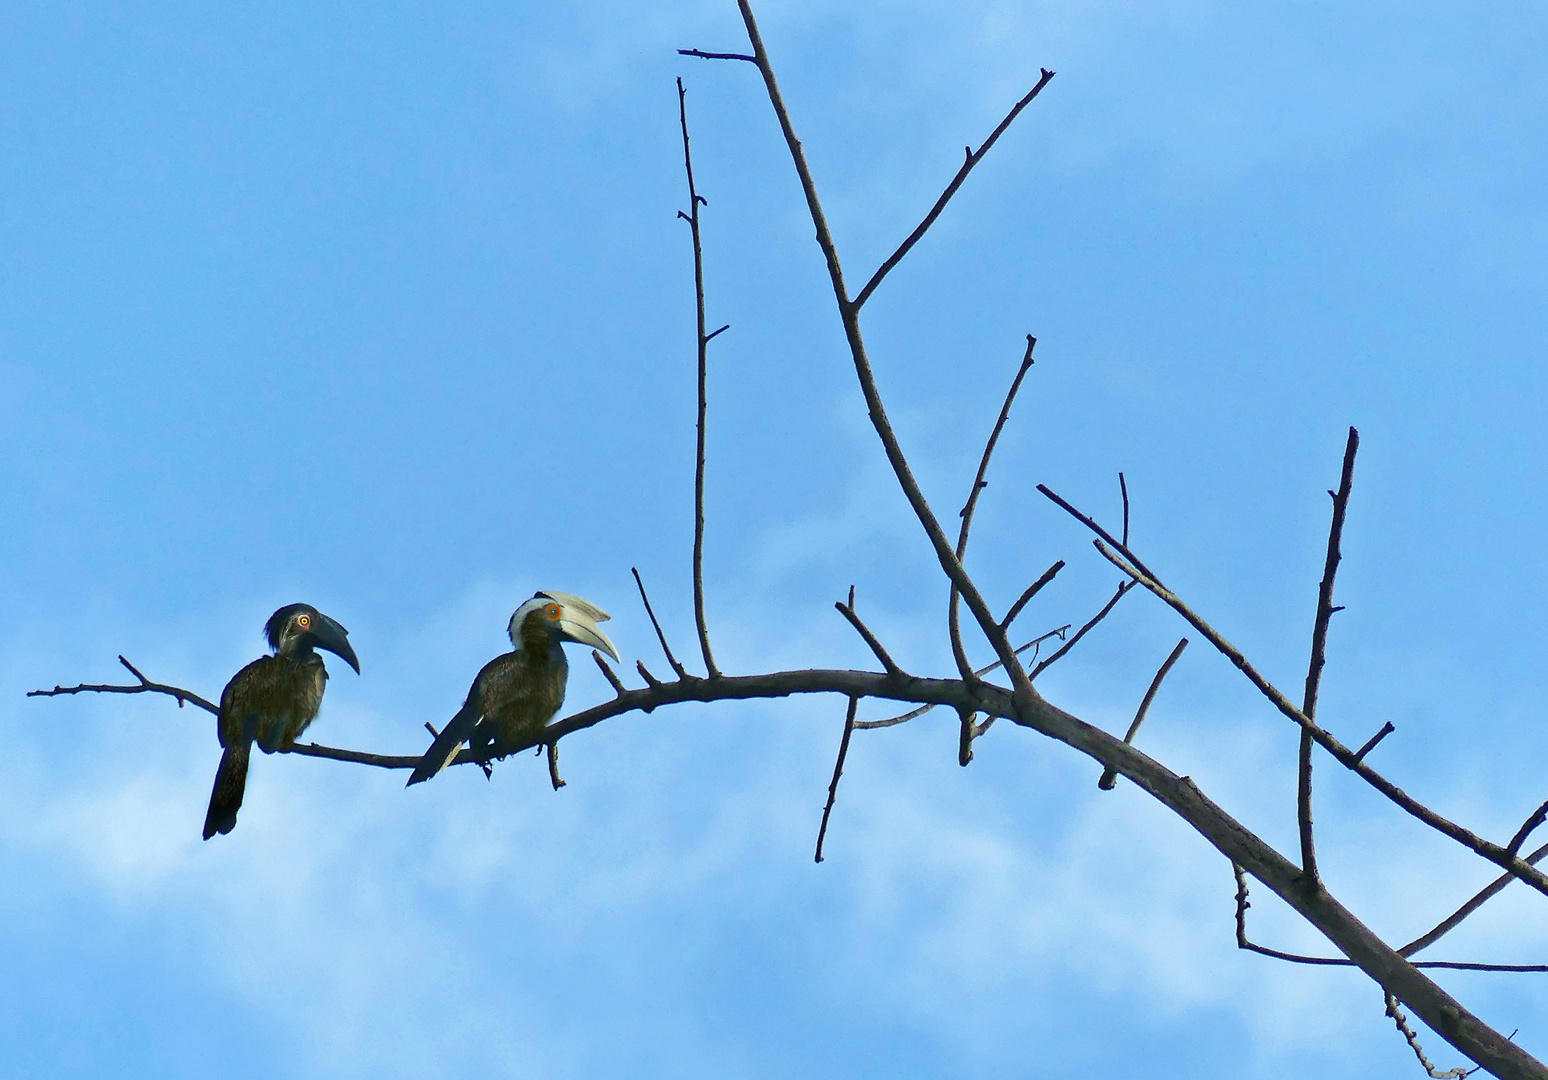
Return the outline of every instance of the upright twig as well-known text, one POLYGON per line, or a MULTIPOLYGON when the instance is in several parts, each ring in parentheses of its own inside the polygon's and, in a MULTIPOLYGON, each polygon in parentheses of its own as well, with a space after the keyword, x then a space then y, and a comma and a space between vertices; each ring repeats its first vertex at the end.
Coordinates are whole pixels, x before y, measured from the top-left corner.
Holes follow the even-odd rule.
POLYGON ((876 636, 866 625, 856 612, 853 605, 855 589, 851 586, 849 603, 835 601, 835 607, 850 623, 861 636, 876 657, 882 664, 888 675, 899 678, 906 678, 905 674, 892 658, 876 636))
POLYGON ((824 860, 823 849, 830 816, 836 800, 836 795, 855 726, 858 697, 851 696, 848 701, 845 723, 831 781, 828 790, 827 800, 822 815, 816 845, 814 861, 820 863, 824 860))
MULTIPOLYGON (((987 471, 999 438, 1009 418, 1011 408, 1027 373, 1033 364, 1033 353, 1037 339, 1028 333, 1026 350, 986 444, 973 484, 963 508, 960 512, 961 523, 955 552, 958 562, 963 561, 978 500, 987 483, 987 471)), ((951 646, 961 677, 970 684, 977 678, 966 655, 960 629, 959 607, 960 591, 954 581, 950 587, 948 623, 951 646)))
POLYGON ((690 199, 690 213, 679 212, 678 216, 688 222, 692 239, 696 303, 697 379, 697 437, 695 483, 695 522, 692 564, 693 590, 696 626, 707 674, 712 679, 721 676, 712 654, 705 613, 703 581, 704 513, 704 494, 707 398, 707 355, 709 342, 729 327, 723 326, 711 333, 706 332, 705 293, 700 220, 700 207, 708 203, 697 191, 693 170, 686 112, 686 91, 680 76, 677 83, 685 168, 690 199))
POLYGON ((1129 544, 1130 526, 1130 503, 1124 474, 1121 470, 1118 474, 1122 505, 1122 517, 1123 521, 1122 532, 1122 543, 1125 547, 1129 544))
MULTIPOLYGON (((672 651, 662 628, 654 612, 637 568, 631 568, 644 607, 658 637, 659 642, 670 665, 680 680, 688 677, 686 670, 678 661, 672 651)), ((640 661, 637 665, 643 677, 649 681, 654 678, 645 669, 640 661)))
MULTIPOLYGON (((1188 638, 1182 638, 1177 644, 1156 673, 1123 739, 1126 744, 1132 744, 1164 679, 1180 657, 1188 644, 1188 638)), ((1117 771, 1109 767, 1102 772, 1098 782, 1099 790, 1113 790, 1116 785, 1117 771)))
MULTIPOLYGON (((1345 521, 1359 439, 1357 430, 1352 425, 1349 429, 1339 488, 1328 493, 1333 500, 1333 510, 1327 546, 1324 575, 1321 581, 1302 710, 1308 721, 1315 721, 1321 675, 1324 667, 1327 632, 1332 615, 1340 609, 1333 604, 1334 583, 1341 558, 1341 537, 1345 521)), ((1303 872, 1308 888, 1321 888, 1315 852, 1312 806, 1312 761, 1313 739, 1311 729, 1303 726, 1300 733, 1298 763, 1297 813, 1303 872)))

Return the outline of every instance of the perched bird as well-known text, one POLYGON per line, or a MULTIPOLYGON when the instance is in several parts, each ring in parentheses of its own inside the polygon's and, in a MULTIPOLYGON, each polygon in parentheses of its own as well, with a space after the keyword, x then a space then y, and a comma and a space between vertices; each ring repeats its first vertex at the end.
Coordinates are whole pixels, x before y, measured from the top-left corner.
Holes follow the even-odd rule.
POLYGON ((213 788, 203 832, 204 839, 233 830, 243 800, 252 744, 255 740, 265 753, 288 750, 318 715, 328 673, 321 658, 314 650, 317 646, 337 654, 359 674, 359 664, 342 625, 307 604, 291 604, 277 610, 266 623, 265 634, 273 654, 247 664, 230 680, 222 692, 217 729, 223 752, 213 788))
POLYGON ((463 741, 501 757, 541 731, 563 704, 569 666, 561 643, 572 642, 593 646, 617 660, 617 649, 597 625, 611 616, 578 596, 554 591, 540 591, 514 611, 507 628, 514 650, 497 657, 480 670, 461 709, 438 734, 407 781, 409 786, 429 779, 451 763, 463 741))

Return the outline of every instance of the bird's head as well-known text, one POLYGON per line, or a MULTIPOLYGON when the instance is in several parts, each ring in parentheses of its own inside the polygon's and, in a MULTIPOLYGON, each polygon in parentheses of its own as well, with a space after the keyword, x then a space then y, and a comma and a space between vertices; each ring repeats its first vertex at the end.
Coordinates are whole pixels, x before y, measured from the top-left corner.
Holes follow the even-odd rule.
POLYGON ((510 620, 508 631, 513 644, 519 651, 528 640, 564 641, 585 644, 602 651, 618 662, 619 656, 614 645, 597 624, 610 618, 606 612, 578 596, 550 590, 537 593, 515 611, 510 620))
POLYGON ((359 674, 360 670, 358 659, 348 640, 348 631, 335 620, 306 604, 291 604, 277 610, 266 623, 265 634, 271 648, 284 655, 291 655, 311 647, 323 648, 339 656, 359 674))

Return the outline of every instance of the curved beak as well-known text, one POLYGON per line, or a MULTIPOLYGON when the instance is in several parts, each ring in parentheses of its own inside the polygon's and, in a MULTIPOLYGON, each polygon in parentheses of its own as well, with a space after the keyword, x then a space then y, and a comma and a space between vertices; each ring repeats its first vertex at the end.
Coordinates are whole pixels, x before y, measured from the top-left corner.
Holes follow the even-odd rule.
POLYGON ((332 652, 341 658, 359 674, 361 669, 356 655, 348 640, 348 632, 342 625, 330 617, 318 613, 318 619, 310 633, 314 645, 332 652))
MULTIPOLYGON (((610 639, 596 624, 595 619, 578 606, 561 600, 563 612, 557 628, 562 640, 589 645, 609 655, 616 662, 620 662, 619 654, 610 639)), ((600 611, 586 603, 585 608, 595 611, 600 611)), ((606 613, 601 613, 603 619, 607 618, 606 613)))

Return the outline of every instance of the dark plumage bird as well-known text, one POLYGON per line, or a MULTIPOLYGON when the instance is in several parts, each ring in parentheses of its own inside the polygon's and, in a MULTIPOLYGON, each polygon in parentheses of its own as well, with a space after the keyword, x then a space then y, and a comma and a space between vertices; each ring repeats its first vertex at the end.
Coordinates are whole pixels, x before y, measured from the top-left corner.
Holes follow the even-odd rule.
POLYGON ((615 646, 596 624, 609 619, 608 614, 580 597, 556 591, 541 591, 514 612, 507 629, 515 650, 498 656, 480 670, 461 709, 437 736, 408 780, 409 786, 429 779, 449 764, 464 741, 500 756, 531 740, 559 710, 564 701, 568 671, 563 642, 587 644, 618 660, 615 646))
POLYGON ((217 729, 223 752, 213 788, 203 832, 204 839, 233 830, 243 800, 252 744, 255 740, 265 753, 288 750, 318 715, 328 673, 315 647, 334 652, 359 673, 359 663, 347 637, 347 631, 338 622, 305 604, 290 604, 273 613, 264 629, 272 653, 245 666, 230 680, 222 692, 217 729))

